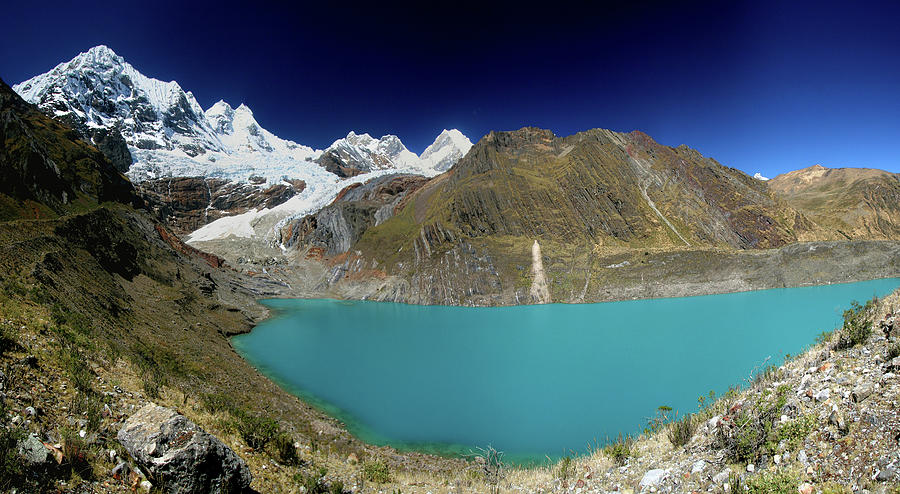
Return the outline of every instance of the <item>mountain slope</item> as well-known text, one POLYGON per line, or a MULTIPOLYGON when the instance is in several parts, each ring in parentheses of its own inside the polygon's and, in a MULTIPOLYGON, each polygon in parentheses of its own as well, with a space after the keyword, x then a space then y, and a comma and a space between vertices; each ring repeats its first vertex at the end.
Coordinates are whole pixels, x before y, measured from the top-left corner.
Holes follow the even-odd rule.
POLYGON ((554 242, 587 244, 593 247, 659 247, 700 246, 738 248, 769 248, 794 242, 815 230, 815 225, 771 195, 764 184, 683 146, 676 148, 663 147, 642 133, 621 134, 599 129, 560 138, 545 130, 527 128, 513 132, 493 132, 483 139, 446 176, 432 182, 415 195, 407 206, 415 213, 406 215, 405 225, 399 218, 384 225, 384 235, 372 230, 387 252, 405 245, 428 253, 441 244, 457 244, 457 239, 536 238, 554 242), (390 235, 391 228, 419 230, 423 235, 390 235))
POLYGON ((880 170, 860 168, 827 168, 816 165, 806 168, 779 175, 768 182, 771 189, 798 210, 802 211, 815 222, 840 234, 836 238, 859 239, 900 239, 900 175, 880 170))
POLYGON ((46 116, 24 101, 4 82, 0 80, 0 172, 0 220, 23 218, 49 217, 85 209, 106 201, 134 202, 135 198, 130 184, 97 149, 74 139, 74 132, 46 116))

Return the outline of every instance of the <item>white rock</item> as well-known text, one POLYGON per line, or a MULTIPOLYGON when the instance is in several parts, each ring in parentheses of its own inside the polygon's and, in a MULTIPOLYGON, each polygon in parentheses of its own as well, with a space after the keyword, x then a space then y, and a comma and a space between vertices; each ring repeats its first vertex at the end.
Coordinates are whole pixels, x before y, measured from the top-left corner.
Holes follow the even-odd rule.
POLYGON ((829 399, 830 395, 830 389, 826 388, 824 388, 815 394, 814 397, 817 402, 821 402, 826 400, 829 399))
POLYGON ((144 490, 148 492, 152 489, 152 485, 149 481, 145 480, 141 482, 140 483, 140 487, 144 490))
POLYGON ((797 458, 798 462, 799 462, 804 465, 808 464, 808 459, 807 454, 804 450, 800 450, 798 453, 797 458))
POLYGON ((719 473, 712 478, 713 482, 717 484, 727 484, 730 477, 731 472, 730 468, 726 468, 726 469, 719 473))
POLYGON ((752 464, 748 464, 746 468, 747 472, 754 472, 755 470, 755 465, 751 463, 752 464))
POLYGON ((692 474, 699 473, 700 473, 705 469, 706 465, 706 461, 704 460, 698 460, 692 465, 691 472, 692 474))
POLYGON ((659 485, 665 478, 668 474, 668 470, 662 469, 654 469, 645 473, 640 482, 639 485, 642 488, 650 487, 659 485))
POLYGON ((776 454, 773 458, 773 462, 777 465, 781 463, 781 459, 782 459, 781 455, 776 454))

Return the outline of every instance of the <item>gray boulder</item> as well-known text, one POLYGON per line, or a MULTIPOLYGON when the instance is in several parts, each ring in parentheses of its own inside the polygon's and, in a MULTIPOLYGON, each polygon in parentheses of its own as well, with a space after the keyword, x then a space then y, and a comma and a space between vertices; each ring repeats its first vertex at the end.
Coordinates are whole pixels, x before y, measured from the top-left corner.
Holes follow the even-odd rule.
POLYGON ((25 459, 28 465, 33 467, 43 465, 48 463, 50 459, 49 452, 40 440, 35 435, 29 435, 26 439, 20 442, 19 447, 19 453, 26 458, 25 459))
POLYGON ((119 441, 149 478, 153 484, 170 493, 225 493, 242 492, 250 487, 251 475, 245 462, 220 440, 204 431, 185 417, 172 410, 150 403, 127 419, 117 436, 119 441))

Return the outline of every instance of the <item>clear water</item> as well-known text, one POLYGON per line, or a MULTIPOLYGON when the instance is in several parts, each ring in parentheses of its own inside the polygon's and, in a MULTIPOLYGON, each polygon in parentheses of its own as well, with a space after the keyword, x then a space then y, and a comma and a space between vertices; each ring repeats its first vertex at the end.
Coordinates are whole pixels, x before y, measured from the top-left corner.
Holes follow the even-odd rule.
POLYGON ((249 333, 233 338, 234 347, 256 367, 288 389, 342 420, 353 434, 368 442, 441 453, 468 453, 477 447, 491 445, 517 461, 580 453, 621 433, 639 433, 661 404, 687 413, 697 409, 697 397, 743 384, 755 367, 782 362, 786 353, 797 354, 819 334, 839 326, 842 312, 852 301, 885 295, 900 285, 900 278, 853 283, 705 296, 573 305, 560 304, 495 308, 470 308, 353 301, 289 299, 264 301, 276 314, 249 333))

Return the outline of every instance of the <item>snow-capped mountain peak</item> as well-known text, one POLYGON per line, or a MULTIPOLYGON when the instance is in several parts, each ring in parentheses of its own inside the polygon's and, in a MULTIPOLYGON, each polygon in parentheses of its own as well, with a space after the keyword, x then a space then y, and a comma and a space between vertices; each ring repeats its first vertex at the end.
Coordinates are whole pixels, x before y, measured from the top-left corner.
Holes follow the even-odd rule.
POLYGON ((473 145, 471 141, 457 129, 444 129, 438 136, 433 143, 424 150, 420 157, 424 168, 435 170, 441 172, 446 171, 469 151, 473 145))
POLYGON ((215 131, 220 134, 229 134, 233 132, 234 109, 225 101, 220 100, 204 112, 206 117, 209 121, 215 131))
POLYGON ((200 106, 192 94, 183 90, 176 81, 165 82, 144 76, 107 46, 100 45, 80 54, 70 61, 59 64, 49 72, 37 76, 13 87, 22 97, 59 117, 65 117, 89 128, 109 128, 117 125, 129 146, 144 150, 176 150, 193 157, 209 150, 220 151, 222 146, 206 119, 200 106))

